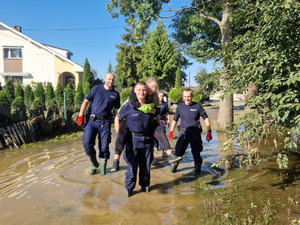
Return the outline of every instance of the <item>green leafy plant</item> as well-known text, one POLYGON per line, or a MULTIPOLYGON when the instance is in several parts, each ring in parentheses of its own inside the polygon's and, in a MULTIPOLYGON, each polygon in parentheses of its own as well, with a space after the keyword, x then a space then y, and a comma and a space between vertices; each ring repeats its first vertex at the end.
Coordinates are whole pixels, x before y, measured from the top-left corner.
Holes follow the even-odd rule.
POLYGON ((172 103, 177 104, 181 102, 182 100, 182 95, 180 91, 179 93, 179 90, 175 88, 174 88, 170 91, 169 96, 169 97, 172 103))
POLYGON ((120 95, 121 102, 122 104, 126 102, 124 101, 127 101, 129 97, 129 95, 131 91, 132 88, 127 88, 123 89, 120 95))

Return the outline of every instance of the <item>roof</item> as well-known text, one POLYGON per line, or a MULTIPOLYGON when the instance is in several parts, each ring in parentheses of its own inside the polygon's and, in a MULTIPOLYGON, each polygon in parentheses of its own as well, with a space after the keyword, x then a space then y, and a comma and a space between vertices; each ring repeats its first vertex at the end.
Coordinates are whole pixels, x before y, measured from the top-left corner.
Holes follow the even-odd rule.
POLYGON ((45 46, 47 46, 58 49, 71 53, 73 56, 73 54, 70 50, 62 48, 55 46, 47 44, 41 43, 45 46))
POLYGON ((52 54, 60 58, 65 61, 69 62, 70 64, 74 65, 74 70, 78 72, 82 72, 83 71, 83 67, 80 65, 67 58, 51 49, 45 45, 38 42, 24 34, 7 25, 0 21, 0 25, 4 27, 13 33, 25 39, 47 51, 52 54))

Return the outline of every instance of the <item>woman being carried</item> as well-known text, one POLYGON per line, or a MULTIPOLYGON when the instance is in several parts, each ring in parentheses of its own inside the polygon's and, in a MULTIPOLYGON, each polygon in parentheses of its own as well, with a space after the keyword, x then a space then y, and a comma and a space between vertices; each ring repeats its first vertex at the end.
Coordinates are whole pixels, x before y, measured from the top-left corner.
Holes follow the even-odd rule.
MULTIPOLYGON (((159 87, 158 80, 154 77, 149 77, 146 82, 148 89, 147 97, 147 101, 145 105, 141 105, 137 99, 136 95, 133 90, 131 92, 129 96, 129 101, 130 107, 144 112, 145 113, 156 113, 156 110, 159 110, 159 101, 157 92, 159 87)), ((119 170, 119 162, 120 156, 124 148, 126 141, 131 141, 131 134, 129 131, 126 121, 122 120, 120 123, 119 130, 117 134, 117 137, 115 145, 115 151, 113 165, 111 172, 115 172, 119 170)), ((159 123, 159 121, 154 121, 153 125, 155 130, 154 134, 157 139, 162 146, 168 156, 169 163, 177 162, 181 160, 181 157, 176 156, 172 151, 170 144, 167 137, 159 123)))

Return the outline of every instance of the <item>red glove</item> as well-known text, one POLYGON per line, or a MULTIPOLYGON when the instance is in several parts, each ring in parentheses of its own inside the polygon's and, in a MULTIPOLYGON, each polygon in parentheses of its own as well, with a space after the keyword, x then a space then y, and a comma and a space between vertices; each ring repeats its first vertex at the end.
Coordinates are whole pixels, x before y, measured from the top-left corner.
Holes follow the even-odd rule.
POLYGON ((212 140, 212 137, 211 130, 208 130, 207 132, 206 141, 210 142, 208 141, 212 140))
POLYGON ((165 120, 162 121, 166 124, 169 123, 165 120))
POLYGON ((76 123, 80 126, 82 125, 83 121, 83 116, 78 116, 76 123))
POLYGON ((168 136, 169 142, 173 137, 173 131, 170 131, 169 134, 169 138, 168 136))

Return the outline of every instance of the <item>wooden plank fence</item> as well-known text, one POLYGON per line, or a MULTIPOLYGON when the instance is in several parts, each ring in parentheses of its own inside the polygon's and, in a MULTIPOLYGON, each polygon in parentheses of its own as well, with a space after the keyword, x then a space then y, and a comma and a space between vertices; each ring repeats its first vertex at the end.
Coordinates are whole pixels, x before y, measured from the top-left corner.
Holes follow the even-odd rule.
POLYGON ((36 141, 36 137, 34 129, 35 124, 31 121, 22 121, 24 122, 15 123, 12 125, 8 127, 4 128, 0 128, 0 149, 9 148, 19 148, 22 144, 31 143, 36 141))

